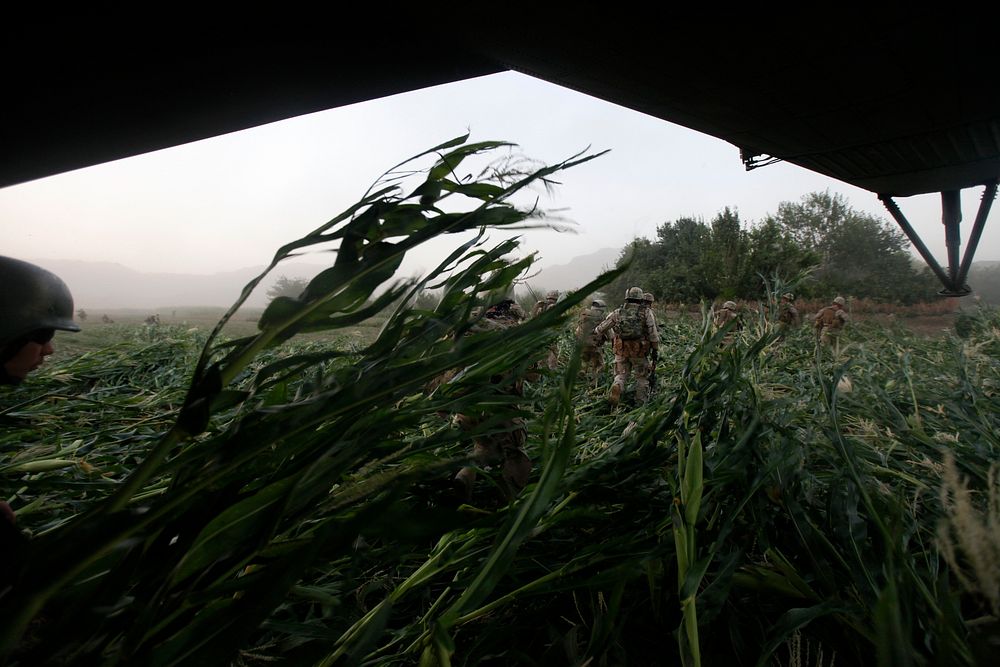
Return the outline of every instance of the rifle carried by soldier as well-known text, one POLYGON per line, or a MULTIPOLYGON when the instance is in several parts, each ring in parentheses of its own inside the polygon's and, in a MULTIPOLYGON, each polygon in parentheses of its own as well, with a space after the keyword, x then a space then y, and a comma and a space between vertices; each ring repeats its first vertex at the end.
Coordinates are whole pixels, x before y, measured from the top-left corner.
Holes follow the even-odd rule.
MULTIPOLYGON (((657 389, 657 384, 656 371, 658 359, 658 348, 651 348, 649 381, 650 393, 655 393, 657 389)), ((649 292, 644 292, 643 299, 649 312, 653 312, 654 295, 649 292)), ((655 325, 655 313, 654 313, 653 321, 655 325)))
POLYGON ((649 376, 649 390, 651 394, 657 392, 657 378, 658 348, 651 351, 650 364, 651 369, 649 376))

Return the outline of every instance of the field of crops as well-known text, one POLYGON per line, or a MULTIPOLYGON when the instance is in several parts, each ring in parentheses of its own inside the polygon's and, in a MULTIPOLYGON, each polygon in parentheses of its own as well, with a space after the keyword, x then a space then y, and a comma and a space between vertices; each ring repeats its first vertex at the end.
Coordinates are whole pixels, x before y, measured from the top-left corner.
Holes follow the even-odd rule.
POLYGON ((505 293, 531 262, 510 260, 516 241, 491 244, 480 234, 419 282, 403 281, 377 297, 374 290, 391 278, 405 249, 439 233, 520 223, 531 215, 505 203, 504 193, 522 181, 451 181, 456 160, 494 146, 457 143, 434 163, 422 188, 405 197, 378 190, 315 233, 282 249, 277 258, 311 242, 342 240, 335 267, 315 279, 301 299, 276 300, 260 318, 258 333, 237 338, 182 326, 121 326, 108 332, 106 347, 59 357, 20 388, 0 394, 0 480, 25 536, 13 548, 0 603, 2 651, 10 664, 140 665, 513 665, 860 665, 989 664, 1000 649, 1000 496, 995 463, 1000 446, 1000 314, 983 309, 964 315, 959 335, 917 336, 900 326, 852 325, 835 358, 803 328, 777 343, 763 311, 727 346, 702 317, 663 317, 657 387, 650 403, 610 410, 604 378, 596 388, 579 374, 571 322, 585 296, 611 279, 606 276, 539 317, 506 332, 470 330, 476 307, 505 293), (450 480, 467 459, 471 437, 500 429, 513 417, 526 419, 533 470, 529 487, 509 505, 498 491, 498 470, 482 470, 471 503, 459 503, 450 480), (528 375, 554 338, 559 342, 560 369, 528 382, 521 399, 497 390, 496 374, 528 375), (483 202, 469 214, 441 213, 425 183, 483 202), (429 287, 442 296, 434 310, 409 309, 405 302, 429 287), (378 313, 383 325, 369 340, 345 333, 378 313), (470 433, 454 427, 455 413, 492 415, 470 433), (426 385, 449 369, 463 370, 433 392, 426 385), (298 334, 322 331, 323 339, 300 340, 298 334))

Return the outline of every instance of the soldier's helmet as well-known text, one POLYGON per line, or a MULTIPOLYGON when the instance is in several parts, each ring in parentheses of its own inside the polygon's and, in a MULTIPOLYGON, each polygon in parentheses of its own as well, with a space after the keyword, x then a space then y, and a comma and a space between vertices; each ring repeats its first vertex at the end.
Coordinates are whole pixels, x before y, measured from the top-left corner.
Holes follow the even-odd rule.
POLYGON ((787 292, 782 295, 782 299, 786 299, 789 301, 793 301, 796 299, 795 298, 794 294, 790 292, 787 292))
POLYGON ((737 310, 737 304, 733 301, 729 300, 731 301, 726 301, 723 305, 723 309, 734 311, 737 310))
POLYGON ((597 308, 602 309, 606 308, 605 302, 604 301, 599 299, 595 299, 596 300, 593 300, 591 306, 597 308))
POLYGON ((841 306, 845 306, 846 302, 844 298, 840 296, 837 296, 833 301, 833 303, 841 306))
POLYGON ((630 287, 626 292, 625 296, 626 300, 635 300, 642 301, 644 297, 643 290, 639 287, 630 287))
POLYGON ((527 318, 524 310, 513 299, 504 299, 489 307, 485 312, 484 317, 491 320, 501 320, 507 323, 518 322, 522 321, 527 318))
POLYGON ((654 297, 652 293, 648 292, 644 292, 643 299, 646 303, 651 304, 655 303, 654 302, 654 297))
POLYGON ((31 263, 7 257, 0 257, 0 345, 4 345, 38 329, 54 329, 75 332, 81 331, 79 325, 73 321, 74 306, 72 296, 65 282, 49 271, 31 263))
POLYGON ((556 290, 551 290, 546 295, 546 300, 553 302, 557 301, 560 295, 560 292, 556 290))

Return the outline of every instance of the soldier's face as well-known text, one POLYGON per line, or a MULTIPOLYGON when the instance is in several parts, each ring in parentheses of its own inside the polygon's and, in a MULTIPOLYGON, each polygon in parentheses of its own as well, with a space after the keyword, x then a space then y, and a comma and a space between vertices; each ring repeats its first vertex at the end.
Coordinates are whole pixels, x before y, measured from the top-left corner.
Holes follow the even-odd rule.
POLYGON ((3 362, 3 368, 8 376, 18 381, 25 379, 28 374, 42 365, 45 357, 53 353, 52 339, 55 333, 55 329, 38 329, 27 334, 22 340, 24 341, 16 352, 3 362))
POLYGON ((4 363, 4 369, 9 376, 23 381, 30 372, 41 366, 44 362, 45 357, 52 354, 54 350, 51 340, 41 343, 32 341, 26 342, 13 357, 4 363))

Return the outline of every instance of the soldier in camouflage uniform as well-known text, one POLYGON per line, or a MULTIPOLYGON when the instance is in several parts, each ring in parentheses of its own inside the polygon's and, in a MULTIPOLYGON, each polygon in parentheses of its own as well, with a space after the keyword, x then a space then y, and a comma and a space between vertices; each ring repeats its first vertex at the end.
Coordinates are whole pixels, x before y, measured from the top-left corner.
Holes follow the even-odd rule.
POLYGON ((626 291, 626 303, 610 313, 604 321, 595 328, 594 333, 598 336, 605 336, 608 331, 614 331, 613 349, 615 354, 615 377, 611 388, 610 399, 612 406, 617 406, 630 374, 634 373, 636 380, 636 398, 639 403, 643 403, 648 399, 650 363, 646 357, 652 353, 654 360, 658 354, 659 337, 656 323, 651 309, 646 307, 642 288, 632 287, 626 291))
POLYGON ((817 338, 817 342, 834 348, 835 354, 839 352, 839 336, 848 319, 848 315, 844 309, 845 299, 838 295, 831 305, 820 310, 816 315, 813 323, 817 338))
POLYGON ((793 293, 788 292, 782 295, 778 309, 778 324, 779 340, 783 340, 789 330, 798 326, 801 321, 800 314, 794 305, 795 297, 793 293))
POLYGON ((544 312, 556 304, 560 295, 559 290, 552 290, 547 293, 545 299, 537 301, 532 309, 531 316, 533 318, 544 312))
MULTIPOLYGON (((531 316, 533 318, 548 310, 556 304, 561 293, 555 289, 547 293, 544 301, 537 301, 532 310, 531 316)), ((556 343, 553 343, 549 349, 545 364, 551 371, 557 369, 558 355, 558 348, 556 343)))
POLYGON ((713 320, 714 326, 718 329, 723 327, 731 321, 738 319, 738 307, 736 303, 730 300, 725 302, 721 308, 715 313, 713 320))
MULTIPOLYGON (((713 319, 713 324, 717 330, 722 328, 730 322, 735 321, 734 330, 742 329, 742 323, 739 318, 738 305, 733 301, 729 300, 724 303, 721 309, 716 312, 713 319)), ((734 335, 732 330, 723 337, 723 344, 729 344, 733 342, 734 335)))
POLYGON ((589 308, 581 313, 575 332, 578 341, 581 346, 582 367, 596 382, 604 366, 604 357, 602 347, 605 341, 604 336, 598 337, 593 330, 605 319, 606 309, 604 301, 595 298, 589 308))
MULTIPOLYGON (((474 440, 472 458, 480 466, 501 464, 501 473, 505 497, 509 500, 517 496, 526 485, 532 468, 532 464, 524 449, 527 438, 527 431, 523 418, 513 418, 496 426, 497 432, 477 436, 474 440)), ((488 308, 479 323, 471 329, 470 333, 506 329, 519 324, 525 320, 524 310, 512 300, 506 299, 488 308)), ((497 386, 498 392, 519 397, 524 395, 524 378, 514 377, 510 374, 499 374, 491 377, 491 383, 497 386)), ((467 501, 471 499, 476 470, 471 466, 465 466, 457 473, 455 479, 459 494, 467 501)), ((462 430, 467 432, 475 430, 490 417, 486 413, 475 415, 457 414, 455 420, 462 430)))
MULTIPOLYGON (((54 352, 53 339, 56 331, 80 332, 80 327, 73 319, 73 300, 69 288, 62 279, 44 268, 22 260, 0 256, 0 366, 0 385, 18 385, 43 364, 46 358, 54 352)), ((19 567, 17 547, 27 540, 17 527, 16 513, 6 500, 0 499, 0 592, 10 586, 19 567)))

